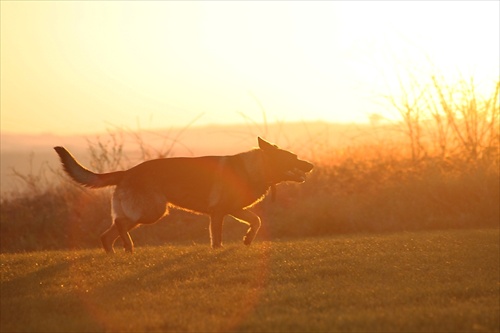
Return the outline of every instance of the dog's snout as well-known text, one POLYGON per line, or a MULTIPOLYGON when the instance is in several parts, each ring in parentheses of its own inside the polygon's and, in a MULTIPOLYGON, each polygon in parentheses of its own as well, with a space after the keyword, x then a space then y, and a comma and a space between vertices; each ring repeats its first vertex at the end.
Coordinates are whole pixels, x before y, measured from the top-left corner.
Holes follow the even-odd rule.
POLYGON ((310 172, 314 167, 314 165, 306 161, 302 161, 302 165, 301 167, 302 171, 306 172, 310 172))

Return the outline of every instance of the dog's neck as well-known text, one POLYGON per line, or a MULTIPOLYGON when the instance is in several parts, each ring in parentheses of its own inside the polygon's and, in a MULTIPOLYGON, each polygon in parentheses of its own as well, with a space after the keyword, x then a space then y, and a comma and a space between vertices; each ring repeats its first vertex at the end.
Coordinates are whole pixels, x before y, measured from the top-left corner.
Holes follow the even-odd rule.
POLYGON ((263 151, 260 149, 255 149, 238 155, 242 155, 246 154, 248 158, 241 158, 244 170, 252 180, 254 183, 268 187, 274 186, 276 183, 271 179, 270 179, 269 175, 265 172, 266 168, 262 167, 255 168, 255 165, 263 166, 265 163, 265 159, 263 151))

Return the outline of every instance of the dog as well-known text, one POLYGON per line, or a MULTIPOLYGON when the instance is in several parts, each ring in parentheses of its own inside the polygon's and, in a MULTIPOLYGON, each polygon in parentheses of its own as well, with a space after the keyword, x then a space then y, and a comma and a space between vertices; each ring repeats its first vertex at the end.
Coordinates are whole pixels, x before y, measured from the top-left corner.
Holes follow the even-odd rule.
POLYGON ((301 183, 305 181, 306 175, 314 168, 312 163, 299 159, 294 153, 282 149, 258 137, 259 148, 229 156, 178 157, 149 160, 127 170, 107 173, 95 173, 85 168, 63 147, 54 147, 61 161, 64 171, 76 182, 86 187, 95 188, 116 186, 112 199, 113 224, 101 235, 101 242, 106 252, 114 253, 113 244, 118 238, 122 239, 126 251, 133 253, 134 247, 129 231, 141 224, 152 224, 168 214, 169 207, 175 207, 195 213, 207 214, 210 218, 210 239, 212 248, 222 247, 222 232, 223 218, 228 214, 243 223, 249 224, 249 228, 243 239, 244 244, 251 245, 261 225, 261 219, 249 209, 263 199, 279 183, 289 181, 301 183))

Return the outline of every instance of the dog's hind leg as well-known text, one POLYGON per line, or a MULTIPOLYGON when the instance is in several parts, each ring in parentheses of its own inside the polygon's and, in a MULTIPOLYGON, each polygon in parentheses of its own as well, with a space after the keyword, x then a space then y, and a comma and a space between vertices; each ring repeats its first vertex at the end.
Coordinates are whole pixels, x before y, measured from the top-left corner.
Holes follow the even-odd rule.
POLYGON ((243 210, 229 214, 241 222, 251 225, 243 239, 244 245, 250 245, 254 239, 257 233, 261 226, 261 220, 258 215, 248 210, 243 210))
POLYGON ((210 231, 211 247, 214 249, 222 247, 222 231, 223 221, 224 215, 218 214, 214 214, 210 215, 210 231))
POLYGON ((107 253, 113 253, 115 252, 113 246, 113 245, 115 241, 120 235, 116 224, 114 222, 101 236, 101 242, 104 248, 107 253))
POLYGON ((126 218, 122 217, 120 218, 116 218, 115 220, 115 224, 119 233, 119 235, 123 241, 124 247, 127 252, 133 253, 133 251, 134 245, 131 237, 128 231, 134 228, 137 224, 138 223, 133 222, 126 218))

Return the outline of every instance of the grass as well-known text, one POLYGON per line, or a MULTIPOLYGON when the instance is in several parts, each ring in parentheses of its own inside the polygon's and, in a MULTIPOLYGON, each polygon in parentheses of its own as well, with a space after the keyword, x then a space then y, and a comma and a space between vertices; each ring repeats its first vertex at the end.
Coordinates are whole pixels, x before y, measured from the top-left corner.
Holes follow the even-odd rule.
POLYGON ((87 331, 405 331, 499 331, 499 315, 499 229, 470 229, 466 230, 409 232, 387 234, 331 236, 290 241, 258 242, 248 248, 232 242, 220 251, 211 251, 207 245, 139 247, 133 256, 122 253, 110 257, 97 249, 73 251, 50 251, 12 254, 1 254, 1 332, 22 331, 78 332, 87 331))

